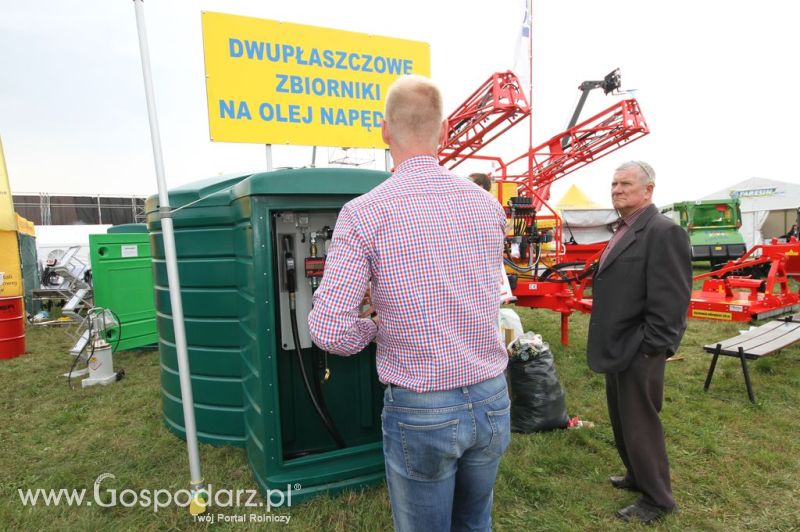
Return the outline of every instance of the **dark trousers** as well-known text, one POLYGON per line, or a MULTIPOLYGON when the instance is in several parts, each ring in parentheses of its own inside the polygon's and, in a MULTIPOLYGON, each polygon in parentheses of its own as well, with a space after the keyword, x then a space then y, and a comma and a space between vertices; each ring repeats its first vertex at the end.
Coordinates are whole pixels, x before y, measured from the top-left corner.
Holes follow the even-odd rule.
POLYGON ((662 355, 649 355, 638 353, 626 370, 616 373, 606 374, 606 390, 609 414, 618 451, 627 470, 626 475, 643 493, 643 502, 670 510, 676 506, 671 489, 668 460, 663 430, 659 415, 662 406, 664 386, 664 374, 666 358, 662 355))

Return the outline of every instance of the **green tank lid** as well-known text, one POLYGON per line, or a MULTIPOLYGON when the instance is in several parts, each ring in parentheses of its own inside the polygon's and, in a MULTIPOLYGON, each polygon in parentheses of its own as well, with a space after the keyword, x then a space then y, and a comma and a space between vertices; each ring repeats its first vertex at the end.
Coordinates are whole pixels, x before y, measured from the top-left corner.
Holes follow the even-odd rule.
POLYGON ((128 224, 123 224, 112 226, 107 229, 107 234, 123 234, 144 233, 148 233, 147 227, 145 223, 132 223, 128 224))
POLYGON ((231 192, 231 201, 241 198, 257 195, 290 195, 305 194, 328 195, 345 195, 354 196, 362 194, 372 189, 387 179, 392 174, 382 171, 345 168, 299 168, 254 174, 234 186, 231 192))
MULTIPOLYGON (((168 192, 171 208, 181 207, 203 199, 203 206, 222 205, 228 205, 230 201, 227 192, 230 187, 252 175, 248 173, 243 174, 232 174, 195 181, 172 189, 168 192)), ((157 194, 148 198, 145 203, 145 212, 149 214, 158 210, 159 204, 159 198, 157 194)))

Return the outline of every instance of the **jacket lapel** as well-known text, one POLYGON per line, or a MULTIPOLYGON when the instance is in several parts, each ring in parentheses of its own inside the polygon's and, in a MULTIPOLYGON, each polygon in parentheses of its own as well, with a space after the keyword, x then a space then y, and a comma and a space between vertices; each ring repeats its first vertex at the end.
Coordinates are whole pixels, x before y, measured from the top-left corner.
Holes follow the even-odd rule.
POLYGON ((637 233, 643 229, 652 217, 658 210, 652 203, 642 213, 621 239, 616 243, 614 247, 606 258, 599 270, 598 273, 603 271, 619 257, 631 244, 637 240, 637 233))

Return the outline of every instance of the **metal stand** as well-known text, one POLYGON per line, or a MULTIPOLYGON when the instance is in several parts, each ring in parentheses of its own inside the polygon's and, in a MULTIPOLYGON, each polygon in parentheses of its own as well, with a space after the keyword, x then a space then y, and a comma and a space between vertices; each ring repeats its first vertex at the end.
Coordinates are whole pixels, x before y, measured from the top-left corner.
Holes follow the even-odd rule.
POLYGON ((721 349, 721 345, 719 342, 716 346, 706 379, 704 385, 704 391, 708 392, 707 391, 710 385, 720 353, 721 349))
POLYGON ((745 355, 742 347, 739 347, 738 349, 742 367, 745 383, 749 398, 752 403, 755 403, 755 399, 751 384, 748 368, 745 355))
MULTIPOLYGON (((747 361, 743 348, 739 346, 738 351, 738 357, 740 360, 747 392, 749 399, 752 403, 756 402, 751 383, 747 361)), ((707 391, 710 385, 720 353, 721 353, 722 344, 717 343, 704 385, 704 391, 707 391)))

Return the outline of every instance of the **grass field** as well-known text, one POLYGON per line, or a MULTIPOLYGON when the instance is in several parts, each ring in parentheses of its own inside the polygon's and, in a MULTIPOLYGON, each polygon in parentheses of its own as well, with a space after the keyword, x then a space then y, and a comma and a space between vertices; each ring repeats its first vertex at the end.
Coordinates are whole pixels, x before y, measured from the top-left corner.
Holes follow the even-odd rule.
MULTIPOLYGON (((384 485, 335 497, 321 497, 278 513, 290 516, 289 524, 195 523, 185 508, 153 509, 91 506, 23 507, 17 489, 54 488, 85 488, 90 496, 96 477, 105 472, 116 476, 103 482, 103 488, 178 490, 189 485, 185 444, 169 433, 162 423, 159 389, 159 359, 156 351, 129 351, 115 356, 115 367, 126 369, 126 379, 107 387, 69 389, 61 374, 69 369, 68 338, 59 330, 31 329, 28 335, 28 355, 0 363, 0 413, 0 530, 119 530, 254 529, 270 526, 296 530, 382 531, 391 529, 390 507, 384 485)), ((748 402, 738 361, 725 357, 721 358, 709 393, 702 390, 710 357, 702 352, 701 345, 732 336, 741 325, 691 321, 676 362, 668 363, 663 420, 665 426, 675 495, 682 511, 654 527, 658 530, 800 530, 800 346, 750 365, 758 404, 748 402)), ((571 347, 558 346, 559 316, 549 311, 518 309, 527 329, 541 333, 551 344, 571 414, 597 423, 594 428, 515 436, 502 462, 496 489, 493 524, 499 531, 566 530, 625 530, 636 527, 619 522, 612 513, 633 501, 635 495, 610 488, 606 477, 621 470, 606 413, 602 378, 587 369, 584 356, 587 316, 571 317, 571 347)), ((254 488, 243 449, 201 447, 203 472, 207 482, 230 489, 254 488)), ((225 510, 230 515, 248 513, 234 508, 225 510)))

